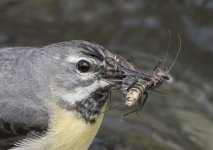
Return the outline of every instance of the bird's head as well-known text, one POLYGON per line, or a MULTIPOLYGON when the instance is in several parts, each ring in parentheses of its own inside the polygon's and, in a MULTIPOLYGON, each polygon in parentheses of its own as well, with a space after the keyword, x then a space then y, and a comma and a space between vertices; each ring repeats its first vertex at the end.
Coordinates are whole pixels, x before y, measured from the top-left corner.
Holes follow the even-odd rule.
POLYGON ((124 59, 121 57, 111 53, 109 51, 98 45, 83 41, 72 41, 70 42, 61 43, 60 46, 61 52, 59 69, 53 79, 52 83, 52 94, 56 97, 58 106, 69 111, 73 111, 77 112, 78 116, 85 119, 86 122, 90 123, 94 123, 100 113, 101 109, 105 104, 109 93, 112 88, 120 88, 122 81, 125 76, 122 68, 134 70, 134 67, 124 59))

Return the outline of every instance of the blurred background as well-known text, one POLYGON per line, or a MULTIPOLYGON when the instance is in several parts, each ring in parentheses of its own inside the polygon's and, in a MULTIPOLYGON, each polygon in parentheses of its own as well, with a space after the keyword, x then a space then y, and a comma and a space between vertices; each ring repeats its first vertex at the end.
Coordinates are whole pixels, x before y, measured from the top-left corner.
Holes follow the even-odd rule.
MULTIPOLYGON (((177 52, 179 41, 177 35, 179 33, 182 40, 182 48, 180 56, 171 72, 172 78, 169 83, 164 83, 159 90, 168 94, 168 96, 150 91, 148 101, 141 112, 139 117, 134 113, 125 117, 124 122, 121 122, 121 115, 131 110, 124 107, 116 109, 106 113, 104 122, 100 131, 90 150, 213 150, 213 67, 213 1, 209 0, 159 0, 155 1, 145 0, 39 0, 0 0, 0 47, 11 46, 40 46, 56 42, 79 39, 97 43, 114 52, 123 56, 128 59, 144 72, 150 73, 161 57, 165 53, 169 39, 168 30, 170 30, 172 38, 167 61, 167 65, 170 66, 177 52)), ((114 106, 124 102, 119 93, 113 93, 112 101, 109 105, 114 106)))

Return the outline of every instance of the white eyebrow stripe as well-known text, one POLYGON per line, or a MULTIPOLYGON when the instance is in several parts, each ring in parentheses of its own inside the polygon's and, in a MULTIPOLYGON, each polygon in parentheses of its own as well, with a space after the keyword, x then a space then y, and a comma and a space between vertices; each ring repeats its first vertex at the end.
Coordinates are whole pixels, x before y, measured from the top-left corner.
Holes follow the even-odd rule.
POLYGON ((71 63, 77 63, 79 61, 85 59, 83 60, 87 60, 94 64, 96 64, 96 60, 95 62, 93 59, 86 57, 70 56, 66 58, 65 61, 71 63))

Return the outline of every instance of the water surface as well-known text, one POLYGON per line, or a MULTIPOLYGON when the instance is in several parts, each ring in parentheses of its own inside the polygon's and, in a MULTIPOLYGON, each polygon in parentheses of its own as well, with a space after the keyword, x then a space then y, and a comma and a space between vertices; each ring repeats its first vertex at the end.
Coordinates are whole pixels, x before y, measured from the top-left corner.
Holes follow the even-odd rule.
MULTIPOLYGON (((173 79, 171 83, 166 83, 158 90, 168 93, 169 96, 151 92, 149 94, 149 100, 141 113, 141 117, 137 117, 135 114, 129 115, 123 124, 120 120, 120 115, 129 110, 126 108, 121 108, 107 113, 104 122, 97 139, 91 149, 106 150, 154 149, 191 150, 213 150, 213 88, 213 71, 212 67, 213 63, 213 2, 209 0, 187 0, 183 1, 173 0, 160 0, 156 1, 142 0, 112 0, 104 1, 92 0, 88 1, 84 0, 33 0, 29 1, 19 0, 0 0, 0 46, 38 46, 61 41, 77 39, 85 40, 98 43, 111 50, 127 58, 143 71, 150 73, 153 68, 158 62, 161 56, 165 53, 169 39, 168 30, 171 32, 171 45, 166 65, 170 66, 177 52, 179 41, 177 35, 179 33, 182 40, 181 54, 171 73, 173 79)), ((123 102, 119 95, 115 93, 111 105, 115 105, 123 102)))

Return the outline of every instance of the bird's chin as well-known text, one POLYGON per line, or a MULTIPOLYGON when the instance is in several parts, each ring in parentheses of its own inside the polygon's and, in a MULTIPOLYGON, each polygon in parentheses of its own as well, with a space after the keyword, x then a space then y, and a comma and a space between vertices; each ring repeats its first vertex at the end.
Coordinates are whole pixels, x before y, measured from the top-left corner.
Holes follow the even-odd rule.
POLYGON ((109 92, 109 90, 108 88, 104 89, 100 88, 90 94, 90 96, 85 99, 80 101, 76 101, 74 104, 70 105, 66 102, 65 101, 61 101, 58 103, 59 107, 60 107, 67 110, 68 111, 73 111, 77 113, 77 117, 78 116, 83 119, 88 123, 92 124, 96 122, 97 119, 101 112, 101 110, 104 106, 106 103, 109 92))

